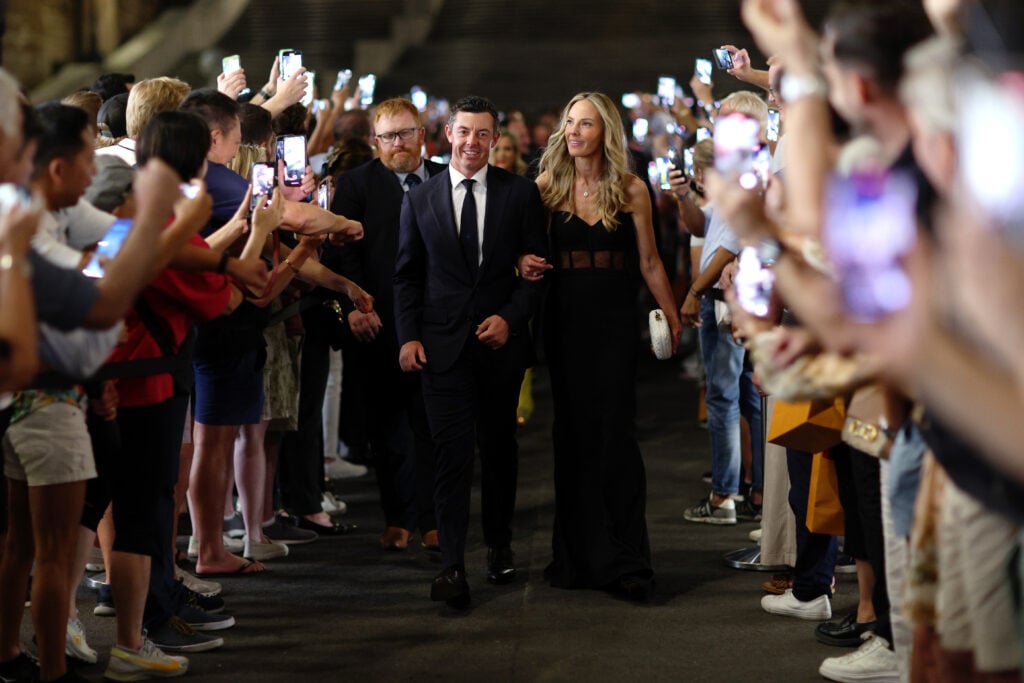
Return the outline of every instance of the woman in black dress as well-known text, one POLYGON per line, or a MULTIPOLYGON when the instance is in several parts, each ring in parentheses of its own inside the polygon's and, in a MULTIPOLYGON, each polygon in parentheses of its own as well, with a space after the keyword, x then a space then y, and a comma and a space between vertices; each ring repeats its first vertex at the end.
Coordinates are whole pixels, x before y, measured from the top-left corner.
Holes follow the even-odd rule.
MULTIPOLYGON (((551 285, 547 324, 547 345, 554 400, 554 435, 556 510, 553 538, 553 560, 546 573, 552 586, 568 588, 602 588, 622 592, 635 599, 647 599, 653 578, 645 516, 646 478, 634 428, 636 367, 640 343, 636 298, 640 275, 668 318, 675 350, 682 332, 676 305, 655 245, 647 185, 629 171, 624 127, 611 99, 600 93, 579 93, 569 103, 542 159, 538 186, 551 215, 551 285)), ((537 269, 526 266, 527 278, 537 269)))

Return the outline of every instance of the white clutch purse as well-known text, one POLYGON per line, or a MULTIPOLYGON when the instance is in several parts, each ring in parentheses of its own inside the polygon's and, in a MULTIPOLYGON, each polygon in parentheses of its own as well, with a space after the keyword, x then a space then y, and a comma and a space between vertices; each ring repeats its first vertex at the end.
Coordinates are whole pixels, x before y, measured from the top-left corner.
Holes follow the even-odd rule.
POLYGON ((671 357, 672 353, 671 342, 671 334, 667 319, 662 309, 653 309, 649 315, 649 328, 651 344, 656 358, 660 360, 665 360, 671 357))

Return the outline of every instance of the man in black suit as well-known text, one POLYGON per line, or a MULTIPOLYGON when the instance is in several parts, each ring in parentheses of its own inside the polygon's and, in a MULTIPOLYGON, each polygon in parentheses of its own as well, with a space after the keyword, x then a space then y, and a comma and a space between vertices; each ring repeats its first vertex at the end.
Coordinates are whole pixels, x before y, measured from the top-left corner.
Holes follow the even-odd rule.
POLYGON ((364 227, 364 238, 357 249, 340 249, 339 272, 375 296, 374 311, 366 314, 354 309, 347 312, 349 327, 359 344, 345 347, 345 372, 358 371, 365 380, 361 385, 369 439, 374 457, 386 528, 379 541, 384 550, 401 550, 407 548, 411 531, 419 527, 425 548, 438 549, 433 504, 433 459, 432 444, 424 410, 419 376, 402 372, 398 362, 398 344, 394 323, 394 278, 401 207, 405 192, 444 170, 445 166, 420 158, 425 135, 418 110, 409 100, 396 98, 379 103, 375 108, 374 130, 380 157, 340 176, 331 209, 345 216, 358 216, 364 227))
POLYGON ((475 444, 481 449, 482 521, 488 552, 487 581, 507 584, 516 577, 510 536, 517 476, 516 410, 523 373, 533 358, 528 323, 538 303, 539 287, 517 276, 517 257, 529 253, 546 256, 545 213, 535 183, 488 165, 488 156, 498 137, 496 109, 487 99, 470 96, 453 105, 445 132, 453 150, 448 173, 441 173, 406 195, 401 212, 399 245, 395 276, 395 312, 402 370, 423 372, 423 392, 429 425, 435 443, 436 463, 434 498, 444 570, 434 579, 430 597, 457 607, 468 606, 469 594, 464 565, 475 444))

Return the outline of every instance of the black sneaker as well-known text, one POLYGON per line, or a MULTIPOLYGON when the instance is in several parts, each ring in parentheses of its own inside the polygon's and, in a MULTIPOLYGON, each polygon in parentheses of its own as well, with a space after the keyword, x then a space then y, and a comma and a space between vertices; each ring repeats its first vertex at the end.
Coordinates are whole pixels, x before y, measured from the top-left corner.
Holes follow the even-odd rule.
POLYGON ((185 592, 185 603, 211 614, 216 614, 224 611, 225 604, 224 600, 218 596, 208 597, 191 590, 183 585, 182 588, 185 592))
POLYGON ((24 682, 34 682, 39 680, 39 667, 37 661, 22 651, 15 659, 0 663, 0 682, 7 683, 24 682))
POLYGON ((111 586, 108 584, 100 584, 97 593, 97 602, 93 612, 95 616, 116 616, 111 586))
POLYGON ((754 504, 749 496, 736 505, 736 514, 738 519, 754 521, 761 521, 762 517, 762 505, 754 504))
POLYGON ((155 630, 147 633, 148 637, 163 652, 203 652, 221 647, 224 642, 222 638, 198 632, 180 618, 176 616, 170 618, 164 625, 155 630))

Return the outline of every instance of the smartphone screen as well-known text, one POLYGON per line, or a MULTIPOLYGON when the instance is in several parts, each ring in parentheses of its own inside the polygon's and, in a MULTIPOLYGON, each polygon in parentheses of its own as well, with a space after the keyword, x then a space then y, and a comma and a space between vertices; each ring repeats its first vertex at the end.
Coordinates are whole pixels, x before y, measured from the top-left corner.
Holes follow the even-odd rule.
POLYGON ((277 155, 284 163, 284 186, 295 187, 301 185, 307 163, 306 156, 306 136, 278 136, 277 141, 277 155))
POLYGON ((351 69, 343 69, 338 71, 334 88, 335 92, 341 90, 347 86, 351 80, 352 74, 351 69))
POLYGON ((774 274, 759 258, 757 248, 748 245, 741 250, 738 260, 738 267, 734 280, 734 285, 737 301, 744 310, 753 315, 760 317, 766 316, 769 312, 774 284, 774 274))
POLYGON ((779 110, 769 110, 768 115, 768 120, 766 132, 766 138, 770 141, 777 142, 779 137, 781 117, 779 110))
POLYGON ((724 70, 732 69, 734 66, 731 54, 727 49, 724 48, 714 49, 714 55, 719 69, 724 70))
POLYGON ((240 58, 238 54, 225 57, 222 60, 222 71, 225 75, 241 69, 240 58))
POLYGON ((296 72, 302 67, 302 52, 289 49, 284 49, 279 52, 279 70, 282 78, 286 80, 290 78, 296 72))
POLYGON ((368 74, 358 79, 359 88, 361 95, 360 104, 362 108, 367 108, 373 104, 374 94, 376 83, 376 76, 373 74, 368 74))
POLYGON ((83 273, 89 277, 100 278, 106 273, 99 257, 103 257, 104 261, 112 259, 116 256, 131 228, 132 224, 132 219, 117 219, 99 242, 93 256, 83 269, 83 273))
POLYGON ((658 185, 661 190, 670 190, 671 188, 669 178, 669 174, 672 169, 672 160, 666 156, 660 156, 655 159, 655 162, 658 174, 658 185))
POLYGON ((638 142, 643 142, 645 139, 649 131, 649 121, 645 118, 638 118, 633 124, 632 130, 634 139, 638 142))
POLYGON ((314 96, 314 92, 316 72, 311 70, 306 72, 306 86, 304 94, 300 101, 303 106, 308 107, 312 104, 314 96))
POLYGON ((641 103, 641 97, 636 93, 624 93, 621 98, 622 106, 627 109, 633 109, 639 107, 641 103))
POLYGON ((739 176, 740 185, 746 189, 754 189, 759 181, 755 171, 754 161, 756 153, 760 145, 759 139, 760 125, 755 119, 736 113, 717 120, 714 136, 715 168, 722 174, 739 176))
POLYGON ((196 198, 199 194, 200 190, 200 186, 196 184, 188 183, 182 183, 180 186, 180 190, 184 196, 190 199, 196 198))
POLYGON ((423 112, 427 110, 428 98, 427 93, 418 86, 413 86, 410 91, 410 100, 417 109, 418 111, 423 112))
POLYGON ((870 323, 906 307, 911 299, 911 283, 900 262, 916 242, 916 214, 917 190, 912 178, 896 173, 858 173, 846 178, 833 178, 828 185, 825 204, 826 212, 823 228, 823 243, 836 270, 845 307, 852 318, 870 323))
POLYGON ((670 76, 659 76, 657 93, 662 106, 667 107, 673 106, 675 101, 676 79, 670 76))
POLYGON ((712 138, 712 134, 711 130, 705 127, 701 127, 696 130, 696 141, 699 142, 712 138))
POLYGON ((711 77, 712 73, 712 64, 710 60, 701 58, 695 60, 695 72, 700 82, 709 85, 712 81, 711 77))
POLYGON ((320 208, 326 210, 330 210, 330 189, 328 184, 326 181, 320 183, 317 188, 317 203, 320 208))
POLYGON ((276 184, 276 165, 268 162, 257 162, 252 165, 251 177, 252 193, 250 203, 250 212, 263 202, 265 197, 269 196, 276 184))
POLYGON ((684 171, 687 176, 692 178, 694 175, 694 160, 692 148, 688 148, 683 151, 684 165, 684 171))

